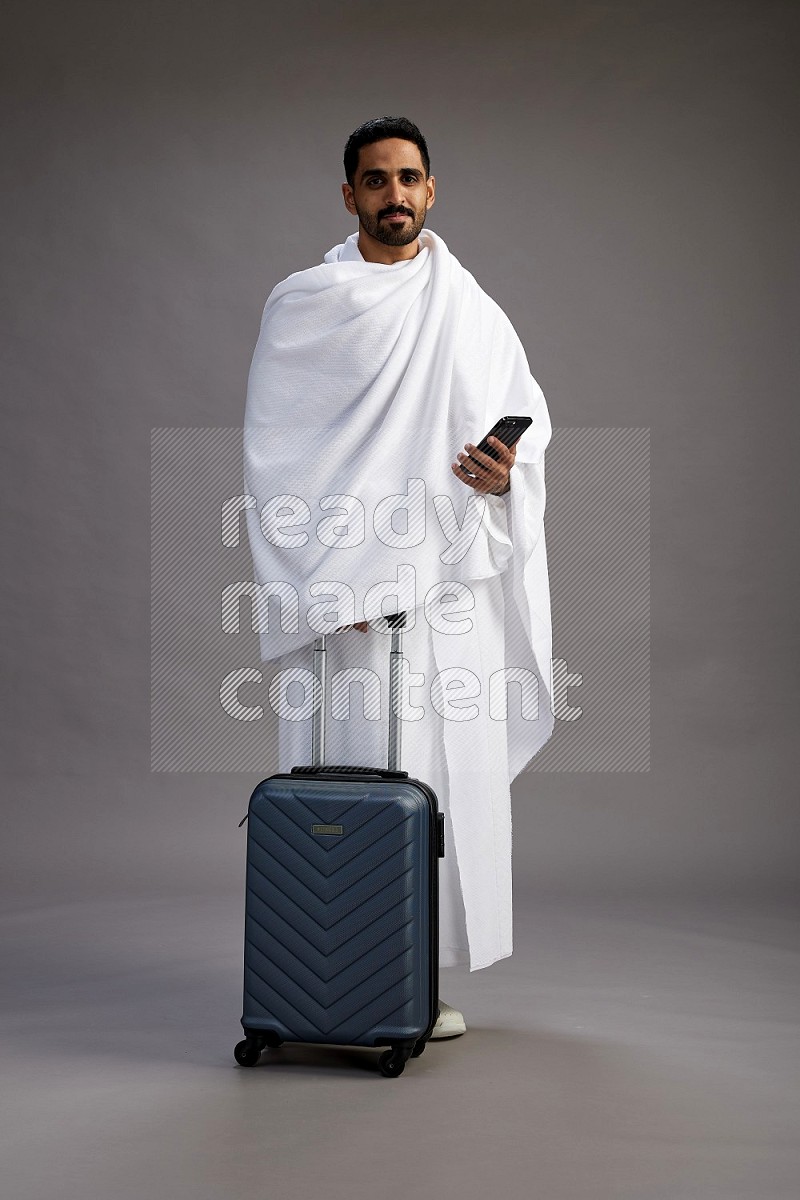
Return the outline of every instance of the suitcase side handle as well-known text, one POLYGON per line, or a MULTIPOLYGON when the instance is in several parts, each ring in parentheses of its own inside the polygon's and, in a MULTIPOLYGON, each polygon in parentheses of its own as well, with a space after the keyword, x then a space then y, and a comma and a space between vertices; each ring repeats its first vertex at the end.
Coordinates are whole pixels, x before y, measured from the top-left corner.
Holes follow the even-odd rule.
MULTIPOLYGON (((403 632, 406 622, 406 612, 400 612, 384 618, 391 629, 389 696, 389 718, 388 773, 395 776, 400 772, 402 733, 398 711, 401 697, 402 677, 402 654, 403 632)), ((320 683, 321 701, 313 714, 312 733, 312 770, 379 773, 376 769, 358 768, 324 767, 326 732, 327 658, 326 634, 315 639, 313 654, 313 671, 320 683)), ((294 768, 299 772, 309 768, 294 768)))

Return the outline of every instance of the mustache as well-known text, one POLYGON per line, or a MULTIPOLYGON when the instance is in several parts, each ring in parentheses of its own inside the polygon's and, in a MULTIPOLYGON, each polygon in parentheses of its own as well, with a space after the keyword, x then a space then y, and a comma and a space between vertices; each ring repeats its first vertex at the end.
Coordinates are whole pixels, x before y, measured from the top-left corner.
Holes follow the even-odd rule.
POLYGON ((413 219, 414 215, 414 212, 404 207, 393 207, 383 210, 379 214, 379 220, 390 215, 400 214, 407 215, 413 219))

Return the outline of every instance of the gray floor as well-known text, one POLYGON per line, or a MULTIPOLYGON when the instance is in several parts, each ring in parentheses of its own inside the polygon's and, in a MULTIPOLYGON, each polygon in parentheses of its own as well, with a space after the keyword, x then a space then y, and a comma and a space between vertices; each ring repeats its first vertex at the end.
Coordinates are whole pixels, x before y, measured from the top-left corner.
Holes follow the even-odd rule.
POLYGON ((795 1200, 799 1193, 798 1086, 800 950, 796 912, 775 903, 599 902, 516 898, 514 956, 479 973, 443 972, 442 997, 464 1009, 469 1028, 465 1037, 432 1045, 394 1081, 374 1071, 375 1052, 292 1047, 271 1053, 256 1071, 237 1068, 231 1058, 240 1016, 241 897, 229 895, 118 900, 11 909, 2 922, 12 966, 5 969, 1 1192, 11 1200, 169 1198, 173 1200, 399 1197, 535 1196, 547 1200, 795 1200))

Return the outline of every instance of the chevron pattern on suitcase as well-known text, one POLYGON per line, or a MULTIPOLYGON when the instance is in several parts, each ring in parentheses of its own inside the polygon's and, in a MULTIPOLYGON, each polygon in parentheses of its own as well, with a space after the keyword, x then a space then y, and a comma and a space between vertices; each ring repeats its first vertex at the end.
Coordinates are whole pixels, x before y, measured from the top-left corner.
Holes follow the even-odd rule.
POLYGON ((272 779, 259 786, 251 802, 248 826, 247 907, 245 937, 245 1026, 273 1029, 289 1040, 371 1045, 377 1037, 413 1037, 426 1028, 430 1003, 428 981, 428 808, 417 787, 407 782, 383 783, 272 779), (312 832, 312 826, 341 826, 342 834, 312 832))

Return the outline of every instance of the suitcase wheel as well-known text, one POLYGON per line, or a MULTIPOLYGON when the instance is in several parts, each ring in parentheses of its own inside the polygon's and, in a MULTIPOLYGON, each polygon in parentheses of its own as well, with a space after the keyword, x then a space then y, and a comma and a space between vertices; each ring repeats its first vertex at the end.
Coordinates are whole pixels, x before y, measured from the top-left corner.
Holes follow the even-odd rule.
POLYGON ((422 1039, 416 1043, 411 1053, 410 1057, 415 1058, 419 1057, 424 1051, 427 1044, 426 1040, 422 1039))
POLYGON ((407 1060, 411 1055, 412 1051, 406 1046, 396 1046, 382 1053, 378 1060, 378 1065, 382 1074, 386 1077, 395 1078, 402 1074, 407 1060))
POLYGON ((259 1061, 262 1047, 259 1043, 247 1038, 236 1045, 234 1049, 234 1057, 237 1063, 243 1067, 255 1067, 259 1061))

